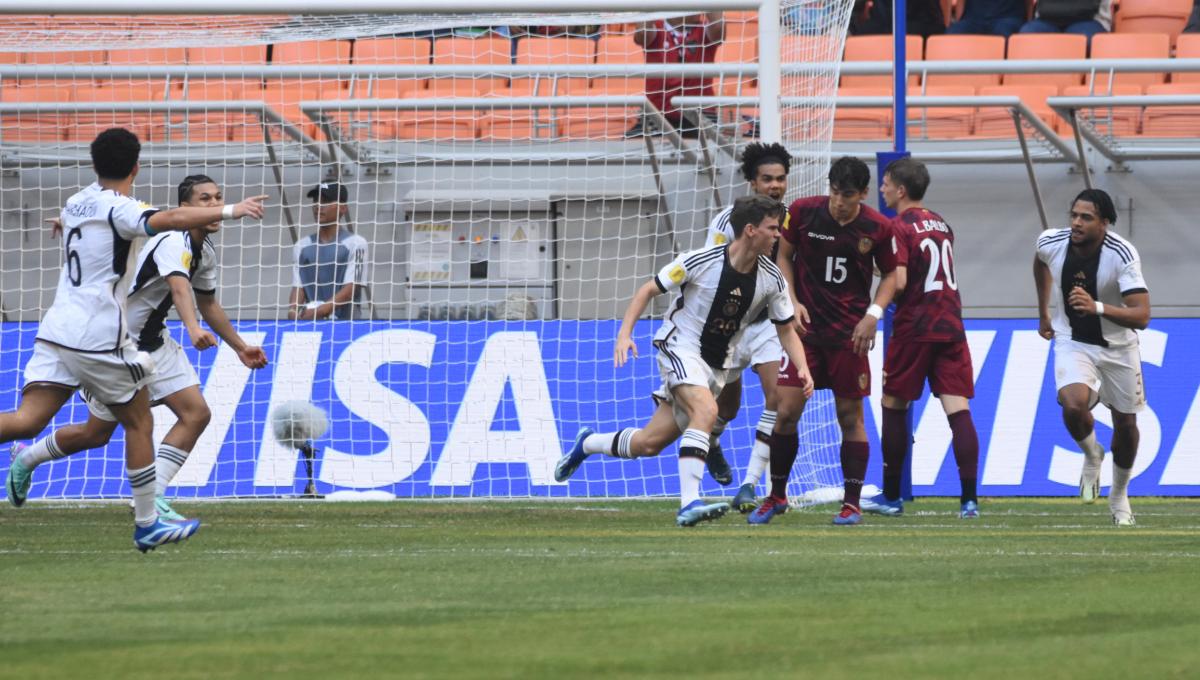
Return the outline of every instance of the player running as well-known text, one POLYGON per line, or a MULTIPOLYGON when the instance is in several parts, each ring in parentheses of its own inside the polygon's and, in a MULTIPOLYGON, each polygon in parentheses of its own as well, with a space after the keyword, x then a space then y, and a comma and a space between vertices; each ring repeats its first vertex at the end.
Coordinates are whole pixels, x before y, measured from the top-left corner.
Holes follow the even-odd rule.
POLYGON ((880 188, 886 205, 898 213, 893 223, 896 265, 896 313, 884 363, 882 410, 882 444, 884 467, 884 493, 863 500, 862 508, 871 513, 896 516, 902 514, 901 477, 911 438, 907 417, 908 406, 920 397, 926 382, 940 400, 951 429, 953 449, 961 483, 960 518, 973 519, 979 516, 977 497, 978 438, 968 404, 974 393, 972 362, 961 315, 962 306, 955 273, 954 232, 940 215, 923 207, 922 200, 931 181, 925 164, 906 158, 888 164, 880 188))
MULTIPOLYGON (((729 381, 718 397, 718 416, 711 440, 707 462, 709 471, 715 480, 724 485, 732 482, 732 472, 721 450, 719 438, 728 423, 736 416, 741 403, 743 374, 748 365, 757 374, 763 391, 765 407, 757 423, 754 443, 748 468, 733 502, 733 507, 745 514, 756 507, 755 488, 769 464, 771 435, 776 419, 776 383, 782 350, 774 324, 770 324, 765 311, 747 328, 735 351, 729 381)), ((789 152, 780 144, 751 143, 743 150, 741 170, 753 194, 766 196, 777 201, 782 201, 786 192, 791 160, 789 152)), ((716 215, 710 225, 705 246, 719 245, 730 242, 735 238, 730 219, 732 205, 716 215)))
POLYGON ((1091 409, 1100 401, 1111 410, 1113 429, 1112 441, 1113 479, 1109 495, 1109 506, 1114 524, 1125 527, 1135 523, 1127 493, 1139 442, 1137 415, 1146 406, 1137 331, 1147 328, 1152 315, 1149 292, 1141 271, 1139 255, 1134 245, 1108 228, 1118 220, 1112 198, 1102 190, 1090 189, 1080 192, 1070 207, 1070 228, 1047 230, 1038 237, 1034 267, 1039 309, 1039 335, 1053 342, 1056 386, 1066 428, 1085 454, 1079 490, 1084 503, 1094 503, 1100 494, 1100 473, 1105 450, 1097 443, 1091 409), (1058 301, 1052 314, 1049 305, 1052 296, 1058 301))
POLYGON ((674 301, 654 339, 660 371, 666 389, 654 415, 644 429, 629 428, 613 433, 594 434, 589 427, 581 429, 571 450, 559 460, 555 470, 556 481, 566 481, 591 454, 600 453, 622 458, 653 456, 679 438, 680 509, 675 522, 682 527, 721 517, 731 508, 727 502, 707 504, 699 497, 711 432, 718 412, 716 398, 732 371, 734 350, 750 322, 766 309, 777 330, 781 345, 797 366, 797 385, 811 395, 803 345, 791 326, 794 316, 784 277, 768 256, 779 238, 786 209, 782 203, 758 194, 737 199, 730 215, 736 237, 733 242, 683 254, 637 290, 624 316, 614 351, 614 364, 623 367, 630 353, 639 356, 631 337, 634 326, 651 299, 662 293, 674 293, 674 301))
MULTIPOLYGON (((870 183, 870 171, 861 160, 845 156, 833 163, 829 173, 830 195, 801 198, 793 203, 776 259, 794 297, 797 330, 802 336, 814 388, 833 390, 842 440, 840 455, 844 482, 843 506, 834 520, 835 525, 860 523, 859 499, 869 456, 862 401, 870 392, 870 372, 866 354, 874 345, 877 321, 893 296, 894 280, 890 221, 864 203, 870 183), (872 302, 871 289, 875 269, 883 276, 872 302)), ((747 519, 750 524, 765 524, 788 508, 787 483, 798 452, 798 423, 810 396, 809 381, 797 375, 796 366, 784 360, 778 378, 778 411, 770 448, 771 493, 747 519)))
MULTIPOLYGON (((141 235, 201 228, 223 219, 263 216, 262 195, 225 207, 182 207, 161 212, 130 197, 139 168, 140 142, 134 133, 117 127, 100 133, 91 144, 90 153, 97 181, 68 198, 60 217, 64 230, 64 263, 55 299, 40 323, 32 355, 25 368, 25 384, 17 412, 0 414, 0 442, 32 437, 44 428, 78 388, 86 389, 96 402, 106 405, 126 432, 126 469, 135 505, 133 545, 144 552, 163 544, 185 540, 197 531, 200 521, 172 522, 160 520, 155 505, 155 464, 151 434, 153 423, 145 385, 155 369, 148 353, 137 351, 127 333, 124 302, 116 291, 124 271, 131 240, 141 235)), ((10 472, 6 486, 13 505, 23 504, 29 483, 10 472)))
MULTIPOLYGON (((141 250, 127 302, 129 328, 139 351, 149 353, 156 369, 148 385, 151 405, 166 404, 178 419, 162 440, 156 455, 155 504, 160 518, 177 521, 186 519, 172 508, 163 494, 209 423, 211 413, 199 388, 199 377, 177 342, 167 332, 164 321, 173 304, 195 349, 202 351, 216 346, 215 338, 201 327, 196 317, 197 306, 202 317, 236 353, 244 365, 254 370, 268 365, 262 347, 249 346, 236 331, 216 297, 217 255, 209 234, 219 228, 219 223, 183 232, 165 232, 150 239, 141 250)), ((90 414, 86 423, 65 426, 30 446, 13 445, 13 463, 9 470, 10 502, 24 497, 34 469, 43 463, 107 444, 118 426, 110 409, 84 391, 90 414)), ((178 187, 179 206, 224 207, 223 195, 215 181, 203 174, 186 177, 178 187)))

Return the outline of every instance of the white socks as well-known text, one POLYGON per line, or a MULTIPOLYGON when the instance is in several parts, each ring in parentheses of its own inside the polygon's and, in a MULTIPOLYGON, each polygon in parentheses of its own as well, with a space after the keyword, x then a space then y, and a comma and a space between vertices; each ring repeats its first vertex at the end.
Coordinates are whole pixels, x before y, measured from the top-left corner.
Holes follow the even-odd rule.
POLYGON ((189 452, 164 443, 158 449, 156 460, 156 495, 164 495, 166 489, 173 478, 186 461, 189 452))
POLYGON ((131 487, 134 505, 134 517, 136 525, 145 527, 154 524, 158 518, 155 502, 155 486, 156 476, 154 463, 141 469, 127 469, 127 475, 131 487))
POLYGON ((65 453, 60 450, 55 439, 55 435, 53 431, 50 435, 36 442, 23 450, 19 456, 20 463, 28 470, 33 470, 40 464, 65 457, 65 453))
POLYGON ((1113 480, 1109 495, 1110 503, 1115 499, 1122 500, 1127 498, 1127 491, 1131 476, 1132 469, 1122 468, 1113 463, 1113 480))
POLYGON ((751 456, 743 484, 757 485, 768 468, 770 460, 770 446, 769 441, 776 422, 776 411, 764 410, 761 415, 756 426, 756 436, 752 449, 751 456))
POLYGON ((681 508, 700 499, 700 485, 706 469, 705 458, 708 452, 709 434, 700 430, 690 428, 683 433, 679 443, 680 451, 679 459, 680 495, 681 508), (688 454, 700 453, 698 455, 684 455, 684 449, 689 449, 688 454))
POLYGON ((633 457, 631 450, 631 442, 634 435, 642 430, 638 428, 627 428, 615 433, 606 433, 590 435, 584 439, 583 446, 584 453, 591 454, 600 453, 628 459, 633 457))

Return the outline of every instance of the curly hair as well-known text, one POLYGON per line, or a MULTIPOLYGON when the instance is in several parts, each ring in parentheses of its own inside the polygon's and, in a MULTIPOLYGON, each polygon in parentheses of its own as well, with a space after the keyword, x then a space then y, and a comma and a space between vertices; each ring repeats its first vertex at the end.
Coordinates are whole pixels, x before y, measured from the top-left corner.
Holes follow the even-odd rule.
POLYGON ((759 167, 766 164, 779 164, 783 166, 786 173, 790 172, 791 160, 790 154, 784 146, 778 143, 764 144, 755 142, 746 146, 742 154, 741 171, 747 182, 752 182, 756 179, 759 167))

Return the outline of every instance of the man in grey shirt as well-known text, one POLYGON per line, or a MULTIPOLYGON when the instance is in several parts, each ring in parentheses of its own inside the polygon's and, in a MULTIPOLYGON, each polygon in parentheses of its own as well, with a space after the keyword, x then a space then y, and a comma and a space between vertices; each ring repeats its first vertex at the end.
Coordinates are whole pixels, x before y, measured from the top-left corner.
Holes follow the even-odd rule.
POLYGON ((341 224, 343 216, 347 214, 348 192, 344 186, 332 182, 319 184, 306 194, 313 201, 313 213, 318 225, 318 232, 298 241, 294 248, 295 267, 288 311, 288 319, 350 319, 355 317, 355 304, 365 298, 367 284, 368 248, 365 239, 341 224))

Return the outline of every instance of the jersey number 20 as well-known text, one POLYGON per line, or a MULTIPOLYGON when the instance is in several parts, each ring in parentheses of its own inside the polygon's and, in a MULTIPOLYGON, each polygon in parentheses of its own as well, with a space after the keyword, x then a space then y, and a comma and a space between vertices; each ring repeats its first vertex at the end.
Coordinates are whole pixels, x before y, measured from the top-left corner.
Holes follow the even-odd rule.
POLYGON ((943 289, 943 281, 937 279, 940 270, 946 286, 953 290, 957 290, 957 285, 954 274, 953 261, 952 242, 948 240, 942 240, 940 250, 936 240, 929 238, 924 238, 918 246, 929 253, 929 267, 926 275, 924 289, 926 293, 943 289))

